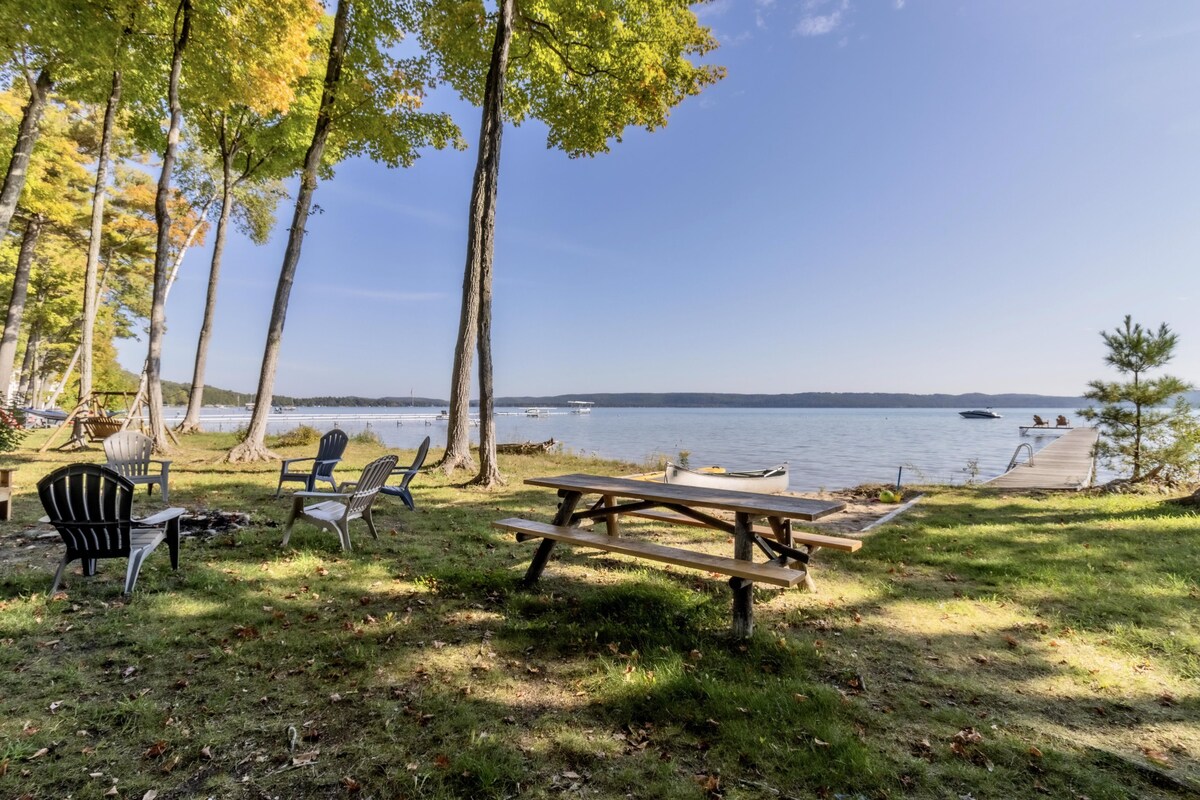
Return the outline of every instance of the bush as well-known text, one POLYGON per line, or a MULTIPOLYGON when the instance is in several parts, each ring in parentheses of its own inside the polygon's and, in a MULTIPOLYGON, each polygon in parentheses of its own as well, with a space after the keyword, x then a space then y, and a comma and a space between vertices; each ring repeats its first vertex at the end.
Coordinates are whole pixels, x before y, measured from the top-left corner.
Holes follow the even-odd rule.
POLYGON ((366 428, 350 437, 351 441, 357 444, 382 446, 383 442, 377 433, 370 428, 366 428))
POLYGON ((24 422, 23 414, 15 409, 0 409, 0 452, 9 452, 17 448, 27 433, 24 422))
POLYGON ((322 436, 321 432, 309 425, 301 425, 291 430, 284 432, 275 436, 269 444, 273 447, 296 447, 316 444, 322 436))

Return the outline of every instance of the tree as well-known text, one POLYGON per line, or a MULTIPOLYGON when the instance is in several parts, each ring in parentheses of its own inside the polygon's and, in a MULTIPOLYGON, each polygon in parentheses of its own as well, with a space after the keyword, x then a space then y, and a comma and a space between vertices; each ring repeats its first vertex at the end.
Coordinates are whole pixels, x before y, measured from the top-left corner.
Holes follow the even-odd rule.
MULTIPOLYGON (((293 86, 307 65, 309 23, 316 18, 315 0, 272 0, 229 11, 213 0, 195 0, 198 11, 197 43, 189 72, 188 90, 197 98, 197 105, 220 108, 227 98, 244 99, 263 109, 285 109, 293 97, 293 86)), ((156 200, 158 235, 155 263, 155 277, 146 366, 146 390, 150 437, 159 451, 168 447, 162 409, 161 362, 162 341, 165 330, 165 306, 171 273, 168 255, 171 222, 167 201, 182 122, 183 57, 192 32, 194 0, 179 0, 171 29, 173 45, 167 101, 170 116, 156 200)))
POLYGON ((1102 435, 1096 452, 1114 467, 1130 469, 1132 482, 1168 477, 1179 477, 1177 473, 1194 471, 1197 446, 1200 442, 1200 430, 1190 406, 1181 395, 1192 387, 1180 379, 1167 375, 1150 378, 1144 374, 1171 362, 1179 337, 1163 322, 1156 331, 1144 329, 1127 315, 1122 326, 1101 334, 1108 351, 1104 362, 1131 379, 1123 382, 1092 381, 1083 396, 1100 404, 1083 409, 1079 412, 1084 419, 1095 422, 1102 435))
POLYGON ((652 131, 665 125, 671 108, 724 76, 724 68, 693 64, 690 58, 710 52, 717 44, 710 31, 699 24, 688 0, 609 0, 583 4, 567 0, 533 0, 519 4, 504 2, 492 13, 479 1, 426 0, 422 5, 422 37, 428 50, 438 58, 443 77, 465 98, 484 107, 479 159, 473 187, 459 332, 455 349, 447 446, 442 465, 447 472, 472 466, 468 422, 472 349, 478 347, 480 362, 481 465, 474 482, 489 485, 500 478, 496 467, 490 345, 491 295, 496 186, 499 172, 499 149, 504 117, 517 124, 532 116, 548 127, 547 144, 575 157, 606 152, 629 125, 652 131), (497 123, 488 125, 489 111, 497 123))
POLYGON ((253 410, 246 438, 227 455, 231 462, 275 459, 264 444, 286 314, 319 173, 332 167, 326 162, 327 145, 332 161, 354 155, 367 155, 390 166, 408 166, 417 158, 419 148, 428 145, 439 148, 460 144, 458 130, 446 114, 421 112, 427 68, 424 58, 400 58, 394 55, 406 29, 412 26, 405 6, 392 0, 338 0, 330 39, 321 96, 310 145, 306 151, 288 239, 275 294, 253 410))

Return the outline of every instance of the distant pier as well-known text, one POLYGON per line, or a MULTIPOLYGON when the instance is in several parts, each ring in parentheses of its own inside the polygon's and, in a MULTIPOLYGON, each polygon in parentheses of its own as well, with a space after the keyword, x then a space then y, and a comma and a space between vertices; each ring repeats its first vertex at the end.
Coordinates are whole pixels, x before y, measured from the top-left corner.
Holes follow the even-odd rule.
POLYGON ((1094 448, 1099 436, 1097 428, 1083 427, 1069 430, 1056 440, 1034 454, 1025 462, 1013 466, 1005 473, 985 483, 989 487, 1008 489, 1042 489, 1077 490, 1090 486, 1094 473, 1094 448))

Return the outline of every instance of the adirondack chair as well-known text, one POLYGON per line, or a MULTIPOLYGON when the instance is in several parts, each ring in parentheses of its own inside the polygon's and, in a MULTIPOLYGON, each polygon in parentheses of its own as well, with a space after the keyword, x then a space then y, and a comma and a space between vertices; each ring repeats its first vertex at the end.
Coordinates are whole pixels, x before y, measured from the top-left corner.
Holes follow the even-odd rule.
POLYGON ((68 548, 55 574, 51 595, 57 591, 67 565, 77 559, 82 560, 84 575, 95 575, 98 559, 125 557, 128 561, 124 593, 132 594, 145 557, 165 540, 169 548, 172 568, 178 569, 181 508, 169 508, 142 519, 132 518, 133 483, 108 467, 96 464, 75 464, 62 467, 43 478, 37 485, 39 496, 48 516, 42 519, 54 526, 68 548))
POLYGON ((1034 427, 1048 427, 1048 422, 1037 414, 1033 415, 1034 423, 1034 427))
POLYGON ((1070 422, 1065 415, 1059 415, 1056 420, 1056 427, 1070 427, 1070 422))
POLYGON ((293 505, 284 532, 282 546, 287 546, 294 523, 300 517, 336 533, 344 550, 348 551, 352 549, 349 533, 349 522, 360 518, 364 519, 372 536, 378 539, 378 534, 372 519, 371 506, 380 489, 394 468, 397 460, 394 455, 386 455, 368 464, 357 481, 345 482, 340 485, 337 492, 298 491, 293 494, 293 505), (322 501, 308 506, 304 506, 305 500, 318 499, 322 501))
POLYGON ((108 436, 103 442, 108 467, 135 484, 147 484, 148 494, 152 494, 153 485, 159 484, 164 505, 169 502, 168 478, 171 460, 151 459, 153 443, 150 438, 135 431, 122 431, 108 436), (151 464, 159 465, 156 471, 152 471, 151 464))
POLYGON ((336 484, 333 477, 333 468, 340 461, 348 442, 348 438, 345 432, 335 428, 321 437, 316 457, 285 459, 282 463, 279 481, 275 497, 279 496, 284 481, 297 481, 305 484, 305 490, 310 492, 314 491, 316 480, 327 481, 336 489, 336 484), (309 470, 293 470, 290 465, 307 461, 314 462, 309 470))
POLYGON ((397 497, 411 510, 415 510, 415 504, 408 486, 412 479, 419 471, 426 457, 430 444, 430 437, 426 436, 419 448, 412 464, 406 467, 396 466, 391 475, 401 475, 401 481, 399 485, 390 485, 386 484, 380 488, 380 492, 386 495, 397 497))

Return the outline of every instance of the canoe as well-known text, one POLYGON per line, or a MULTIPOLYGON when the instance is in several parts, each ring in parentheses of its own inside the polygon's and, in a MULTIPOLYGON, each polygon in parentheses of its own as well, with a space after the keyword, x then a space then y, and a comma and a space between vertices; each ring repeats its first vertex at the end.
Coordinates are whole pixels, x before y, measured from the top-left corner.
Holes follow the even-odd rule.
POLYGON ((788 466, 786 462, 773 468, 747 471, 725 471, 718 468, 706 468, 700 471, 687 469, 671 463, 666 464, 665 483, 672 484, 708 488, 772 494, 787 491, 789 483, 788 466))

